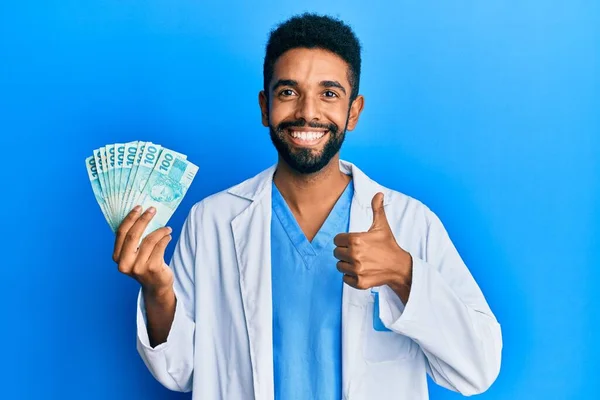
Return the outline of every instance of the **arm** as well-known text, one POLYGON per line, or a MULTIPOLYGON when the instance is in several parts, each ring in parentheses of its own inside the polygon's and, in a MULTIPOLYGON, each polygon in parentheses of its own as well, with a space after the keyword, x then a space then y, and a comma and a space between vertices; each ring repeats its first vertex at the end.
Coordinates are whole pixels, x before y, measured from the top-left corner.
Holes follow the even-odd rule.
POLYGON ((500 370, 502 343, 501 329, 486 301, 480 289, 456 250, 441 222, 433 212, 428 211, 430 222, 424 259, 412 257, 412 268, 409 293, 406 292, 408 300, 402 301, 398 293, 388 286, 383 286, 380 291, 380 316, 385 325, 391 330, 412 338, 422 349, 427 359, 429 374, 437 384, 465 395, 477 394, 487 390, 495 380, 500 370))
POLYGON ((175 391, 190 392, 192 388, 195 320, 194 322, 194 267, 195 263, 197 206, 194 205, 184 224, 171 261, 169 266, 173 273, 173 283, 170 289, 160 293, 148 293, 141 289, 138 297, 137 318, 137 349, 145 364, 154 377, 164 386, 175 391))
POLYGON ((142 295, 145 306, 145 311, 147 326, 147 330, 150 346, 154 348, 158 345, 166 342, 175 316, 176 299, 172 286, 161 292, 154 292, 142 289, 142 295))

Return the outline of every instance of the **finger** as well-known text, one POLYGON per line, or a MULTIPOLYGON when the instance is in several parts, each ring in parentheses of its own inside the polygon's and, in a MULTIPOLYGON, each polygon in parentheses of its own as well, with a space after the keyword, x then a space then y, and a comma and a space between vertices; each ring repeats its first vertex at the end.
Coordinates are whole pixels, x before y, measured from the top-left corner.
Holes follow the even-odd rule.
POLYGON ((148 267, 151 272, 155 271, 162 267, 165 262, 164 258, 166 249, 172 238, 171 234, 168 234, 160 239, 152 251, 148 260, 148 267))
POLYGON ((141 209, 141 206, 138 205, 130 211, 128 215, 124 219, 117 229, 117 233, 115 239, 115 243, 113 253, 113 260, 117 263, 119 263, 120 256, 124 240, 127 233, 132 226, 139 217, 141 209))
POLYGON ((342 261, 347 261, 345 262, 351 263, 354 261, 349 248, 347 247, 335 247, 333 253, 335 258, 342 261))
POLYGON ((343 261, 338 261, 336 264, 338 271, 344 274, 350 275, 352 276, 356 276, 353 265, 347 262, 343 261))
POLYGON ((343 281, 350 286, 355 287, 353 288, 358 288, 358 279, 356 276, 348 275, 344 275, 343 277, 343 281))
POLYGON ((143 213, 140 218, 137 219, 133 225, 129 230, 125 236, 124 242, 122 248, 120 257, 130 258, 136 254, 138 246, 140 242, 141 236, 145 230, 148 224, 153 217, 156 211, 154 207, 151 207, 143 213))
POLYGON ((361 290, 365 290, 373 287, 373 285, 363 278, 362 278, 352 275, 347 274, 343 276, 343 281, 349 285, 357 289, 361 290))
POLYGON ((389 225, 385 212, 384 207, 384 197, 383 193, 379 192, 374 196, 372 200, 373 220, 372 227, 368 230, 379 228, 383 228, 389 225))
POLYGON ((135 264, 133 270, 134 275, 139 275, 145 273, 148 267, 147 266, 150 256, 156 246, 165 236, 169 236, 171 233, 171 228, 167 227, 163 227, 154 231, 144 238, 138 250, 136 255, 135 264))
POLYGON ((348 247, 350 242, 350 234, 348 233, 340 233, 334 237, 334 244, 339 247, 348 247))

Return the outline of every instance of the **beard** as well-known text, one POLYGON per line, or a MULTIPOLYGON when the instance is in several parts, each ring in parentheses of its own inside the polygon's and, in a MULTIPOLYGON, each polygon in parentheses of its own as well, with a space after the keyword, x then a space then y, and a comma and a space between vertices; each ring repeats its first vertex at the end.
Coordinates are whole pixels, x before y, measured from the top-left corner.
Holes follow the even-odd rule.
POLYGON ((340 131, 337 125, 333 124, 306 123, 303 119, 292 121, 286 121, 282 122, 275 127, 269 124, 270 137, 281 158, 295 171, 302 174, 311 174, 319 171, 328 164, 331 160, 341 149, 345 136, 348 121, 348 117, 344 129, 340 131), (328 138, 322 150, 318 153, 316 149, 305 148, 294 148, 286 139, 289 134, 287 130, 292 127, 304 127, 306 126, 319 129, 327 129, 328 138))

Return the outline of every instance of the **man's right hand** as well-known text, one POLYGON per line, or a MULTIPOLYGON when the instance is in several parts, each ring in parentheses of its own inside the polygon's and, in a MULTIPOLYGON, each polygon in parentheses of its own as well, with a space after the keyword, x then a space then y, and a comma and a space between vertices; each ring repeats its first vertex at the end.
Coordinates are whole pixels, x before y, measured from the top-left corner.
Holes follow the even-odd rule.
POLYGON ((113 259, 118 265, 119 271, 134 278, 141 284, 147 319, 147 329, 150 346, 155 347, 167 340, 174 318, 176 302, 173 285, 174 279, 173 273, 164 260, 165 250, 171 239, 171 229, 167 227, 160 228, 146 236, 140 243, 140 239, 148 224, 157 210, 151 207, 140 215, 141 207, 137 205, 127 216, 118 228, 113 255, 113 259))
POLYGON ((141 207, 137 206, 128 214, 119 227, 117 231, 113 255, 113 259, 118 265, 118 271, 131 277, 140 283, 145 294, 155 298, 171 292, 173 287, 173 273, 164 260, 166 247, 171 240, 171 228, 167 227, 160 228, 146 236, 140 245, 140 239, 148 224, 157 210, 151 207, 141 215, 141 207))

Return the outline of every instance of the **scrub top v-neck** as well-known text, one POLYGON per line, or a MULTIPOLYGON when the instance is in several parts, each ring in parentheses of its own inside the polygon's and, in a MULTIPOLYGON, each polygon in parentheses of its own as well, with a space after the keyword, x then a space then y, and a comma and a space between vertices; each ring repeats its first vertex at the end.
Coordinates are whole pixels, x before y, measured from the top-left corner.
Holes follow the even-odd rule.
POLYGON ((342 398, 341 383, 341 329, 342 275, 336 268, 337 259, 333 255, 334 246, 333 239, 338 233, 349 232, 350 206, 354 192, 353 181, 351 180, 312 241, 307 239, 286 202, 274 183, 272 189, 271 251, 272 269, 274 377, 275 399, 309 399, 338 400, 342 398))

